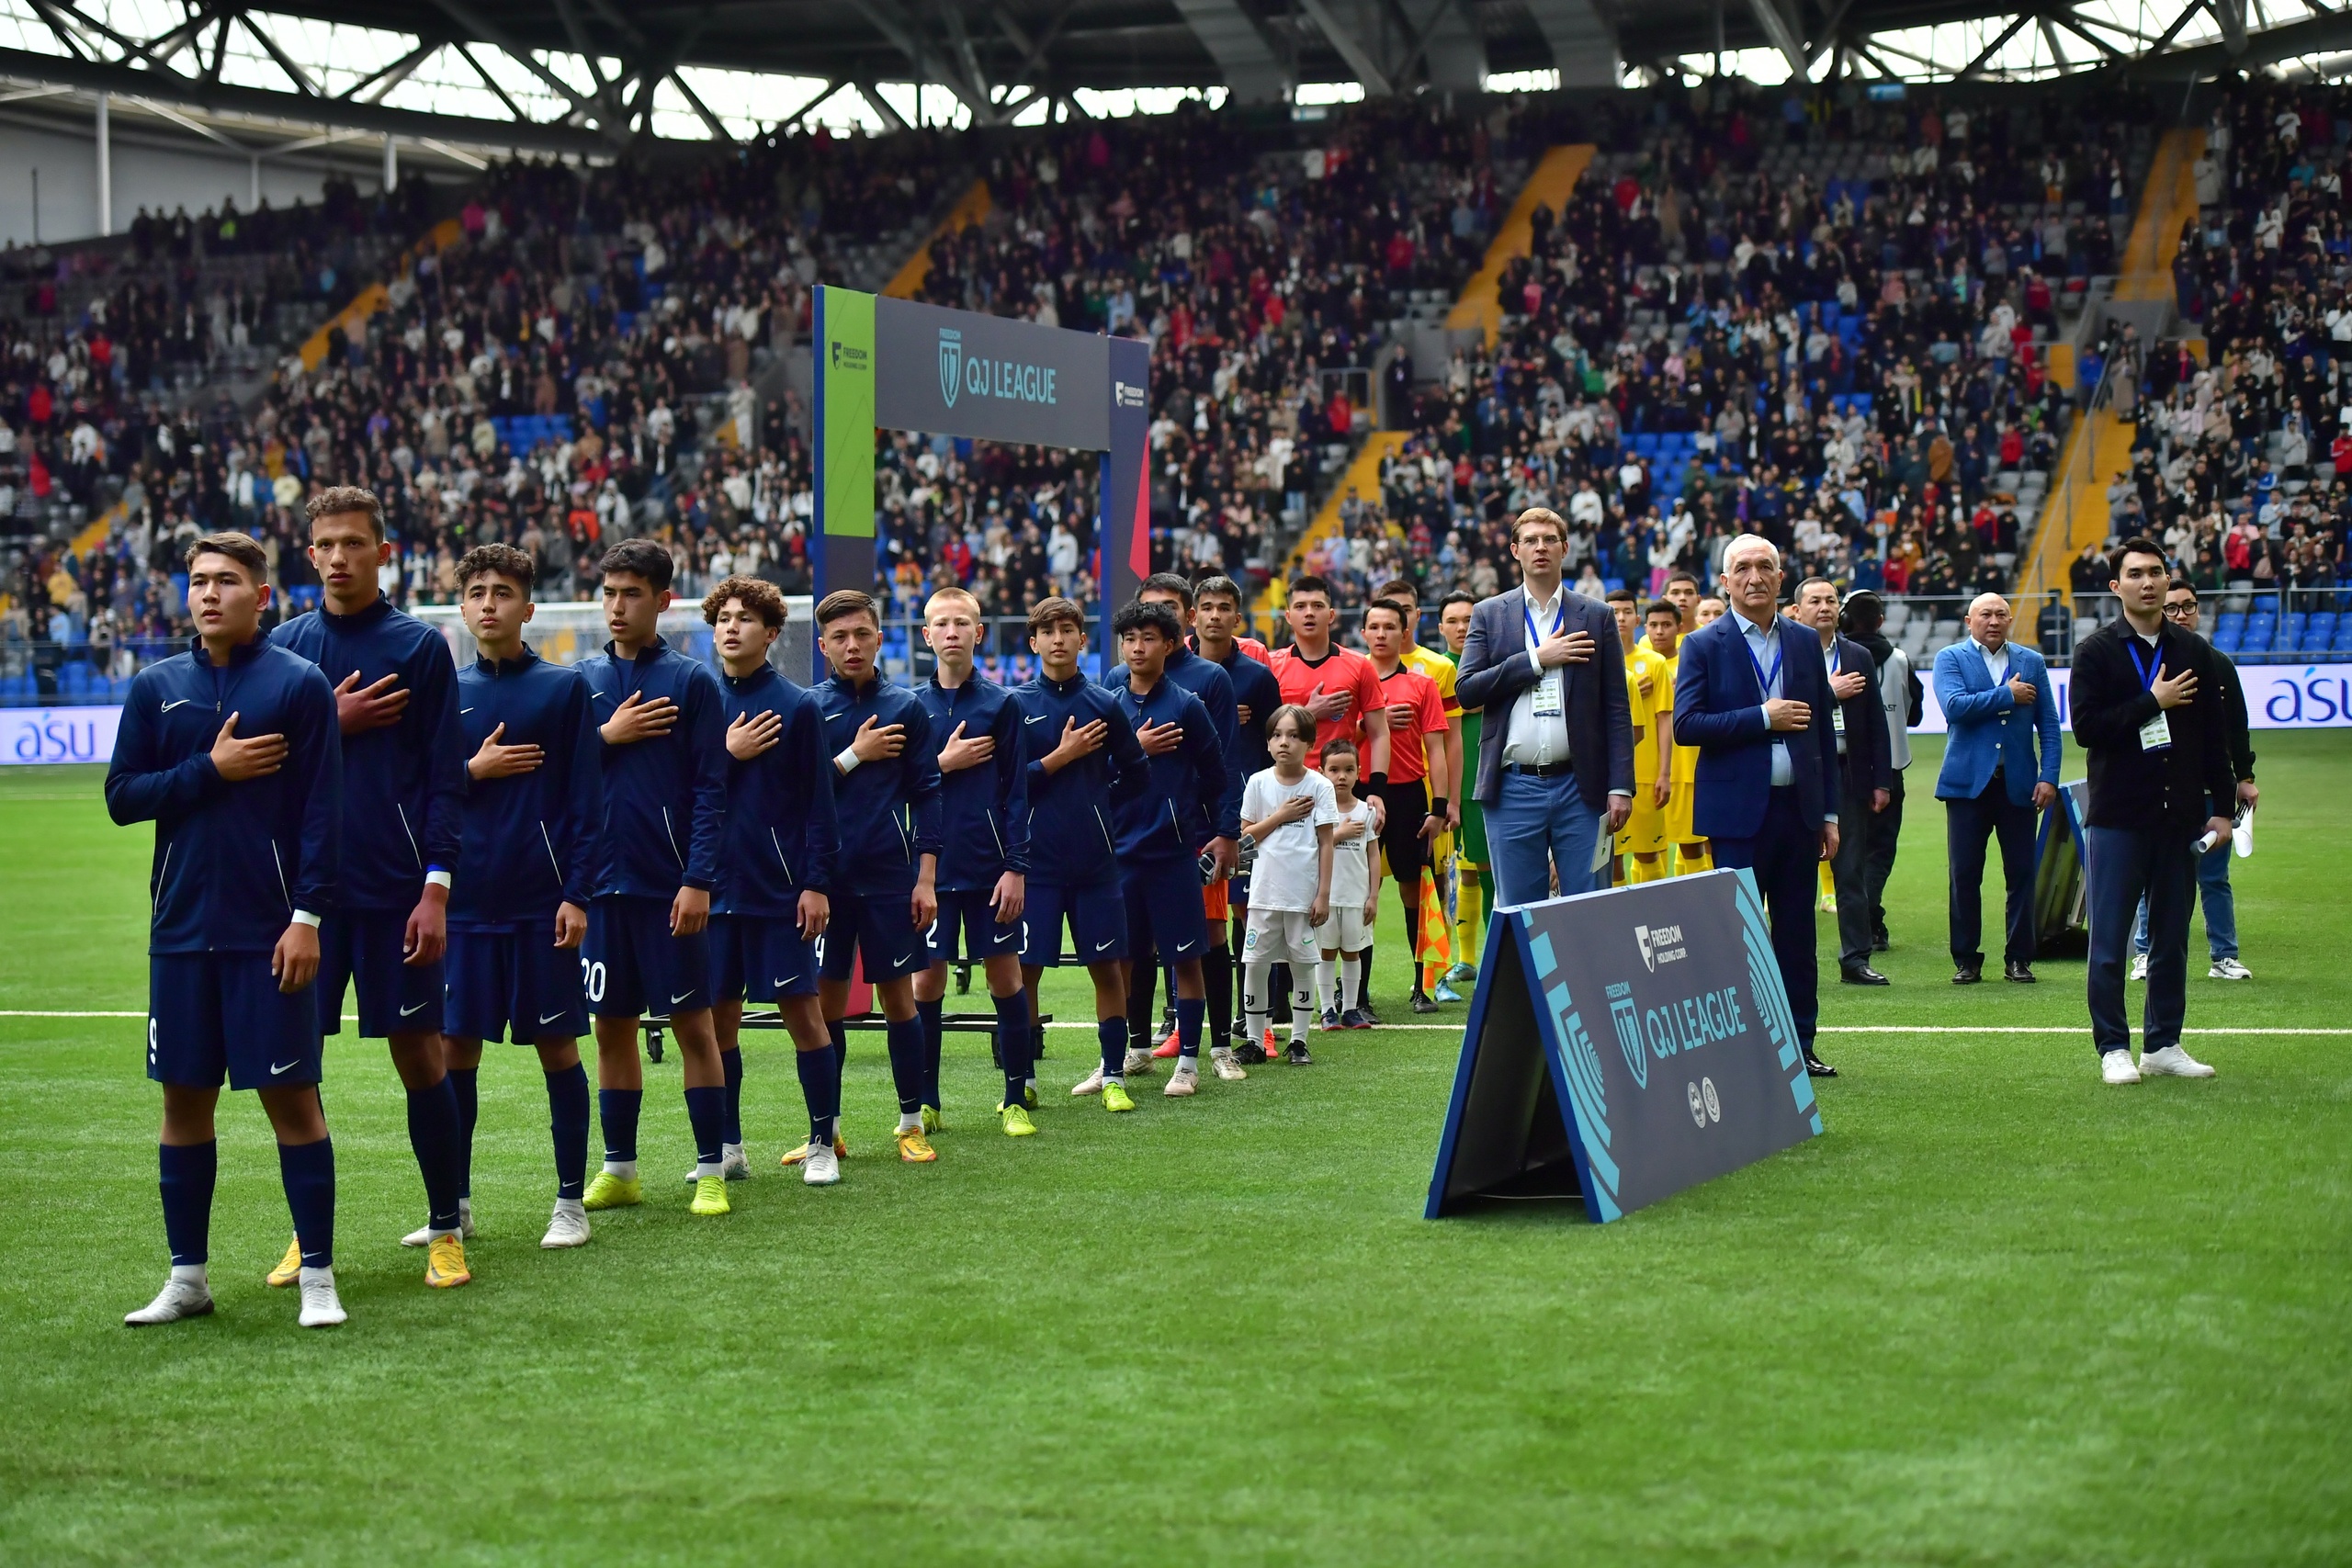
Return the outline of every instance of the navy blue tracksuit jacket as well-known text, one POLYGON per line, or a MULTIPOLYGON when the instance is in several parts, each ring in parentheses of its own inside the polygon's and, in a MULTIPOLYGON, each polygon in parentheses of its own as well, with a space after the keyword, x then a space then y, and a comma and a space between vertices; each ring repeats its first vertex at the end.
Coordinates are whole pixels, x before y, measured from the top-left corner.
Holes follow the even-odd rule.
POLYGON ((320 667, 332 689, 355 673, 362 689, 392 673, 411 697, 399 721, 381 728, 342 737, 345 815, 340 907, 358 910, 411 910, 419 899, 428 870, 456 873, 460 856, 467 759, 458 722, 455 663, 444 635, 380 599, 348 617, 317 609, 278 626, 270 640, 320 667))
POLYGON ((1125 681, 1112 687, 1135 729, 1174 723, 1182 728, 1182 739, 1173 750, 1148 758, 1148 786, 1117 804, 1114 818, 1119 859, 1126 863, 1193 859, 1215 835, 1238 837, 1238 797, 1228 798, 1226 761, 1209 715, 1198 699, 1172 680, 1163 677, 1148 693, 1140 694, 1125 681))
POLYGON ((1150 772, 1120 695, 1080 674, 1059 682, 1041 675, 1013 690, 1022 710, 1033 880, 1057 886, 1096 886, 1118 880, 1118 844, 1112 816, 1117 804, 1149 788, 1150 772), (1048 776, 1041 761, 1059 745, 1066 724, 1075 721, 1080 728, 1099 719, 1107 722, 1107 744, 1048 776))
POLYGON ((930 716, 933 762, 960 726, 967 739, 987 736, 995 741, 991 758, 975 766, 941 774, 943 842, 935 885, 939 891, 990 890, 1006 870, 1027 875, 1030 869, 1026 762, 1022 749, 1023 713, 1009 689, 975 672, 957 687, 942 687, 934 679, 916 688, 915 694, 930 716))
POLYGON ((939 855, 943 847, 940 778, 929 710, 911 692, 873 676, 860 688, 836 674, 814 688, 824 717, 825 750, 830 758, 848 749, 869 716, 881 728, 902 725, 903 745, 899 756, 864 763, 853 773, 834 779, 842 852, 834 884, 857 897, 875 897, 908 893, 918 880, 922 854, 939 855))
POLYGON ((667 734, 603 750, 604 798, 594 895, 672 898, 681 886, 715 889, 725 829, 729 758, 724 743, 723 697, 717 679, 706 665, 671 649, 658 636, 633 661, 617 659, 611 645, 575 666, 590 683, 593 718, 601 727, 633 693, 650 701, 665 697, 678 705, 677 719, 667 734))
POLYGON ((712 906, 715 913, 772 919, 792 919, 803 889, 826 889, 835 877, 840 845, 831 750, 826 746, 824 717, 815 694, 765 665, 747 678, 720 673, 725 722, 775 712, 783 724, 776 744, 749 762, 729 756, 729 808, 720 883, 712 906))
POLYGON ((117 824, 157 823, 151 876, 151 954, 269 953, 298 910, 321 915, 337 907, 343 822, 342 756, 336 703, 330 684, 315 665, 258 637, 233 651, 226 668, 213 665, 204 647, 151 664, 135 677, 122 714, 104 795, 117 824), (288 741, 286 761, 276 773, 231 784, 220 776, 209 756, 221 726, 233 713, 242 739, 280 734, 288 741))
POLYGON ((597 734, 590 686, 579 669, 548 663, 526 649, 517 660, 500 661, 483 658, 458 673, 458 714, 468 761, 503 724, 502 745, 538 745, 541 764, 530 773, 498 779, 467 780, 463 844, 447 915, 452 930, 500 930, 522 924, 551 926, 559 905, 568 902, 584 909, 594 894, 602 817, 602 742, 597 734))

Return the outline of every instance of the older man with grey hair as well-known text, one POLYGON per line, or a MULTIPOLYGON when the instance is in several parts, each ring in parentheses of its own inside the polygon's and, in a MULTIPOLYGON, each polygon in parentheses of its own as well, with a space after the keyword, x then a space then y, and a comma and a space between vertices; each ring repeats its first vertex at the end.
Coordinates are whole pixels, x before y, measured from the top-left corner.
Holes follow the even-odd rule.
POLYGON ((1816 865, 1836 857, 1839 838, 1839 768, 1834 694, 1818 634, 1779 615, 1781 570, 1778 548, 1759 536, 1741 535, 1724 552, 1722 571, 1731 611, 1680 642, 1673 721, 1677 743, 1698 747, 1692 823, 1709 841, 1719 868, 1749 868, 1768 908, 1773 948, 1809 1074, 1837 1076, 1815 1053, 1818 970, 1815 942, 1816 865))
POLYGON ((2031 984, 2036 942, 2032 908, 2036 815, 2054 803, 2062 748, 2060 721, 2047 668, 2038 650, 2009 642, 2012 611, 2004 596, 1987 592, 1973 602, 1967 618, 1968 637, 1936 655, 1933 684, 1947 722, 1947 746, 1935 793, 1947 806, 1950 940, 1957 985, 1976 984, 1983 978, 1981 887, 1988 837, 1999 838, 2007 890, 2005 976, 2013 983, 2031 984))

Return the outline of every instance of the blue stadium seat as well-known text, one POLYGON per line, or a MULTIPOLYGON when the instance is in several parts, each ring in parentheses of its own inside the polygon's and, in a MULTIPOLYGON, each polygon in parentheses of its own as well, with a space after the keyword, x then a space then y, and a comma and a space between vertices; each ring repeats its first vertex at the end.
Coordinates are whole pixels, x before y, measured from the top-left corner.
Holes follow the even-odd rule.
POLYGON ((2335 628, 2331 651, 2342 653, 2352 653, 2352 613, 2340 614, 2335 628))
POLYGON ((2297 639, 2297 650, 2305 653, 2325 651, 2331 648, 2339 618, 2335 611, 2312 612, 2308 620, 2308 624, 2297 639))
POLYGON ((2296 612, 2289 615, 2284 620, 2277 647, 2281 651, 2293 651, 2301 648, 2312 618, 2310 612, 2296 612))
POLYGON ((2212 637, 2212 645, 2222 652, 2234 656, 2241 651, 2245 628, 2244 616, 2237 617, 2234 624, 2231 624, 2231 617, 2225 615, 2217 622, 2212 637))

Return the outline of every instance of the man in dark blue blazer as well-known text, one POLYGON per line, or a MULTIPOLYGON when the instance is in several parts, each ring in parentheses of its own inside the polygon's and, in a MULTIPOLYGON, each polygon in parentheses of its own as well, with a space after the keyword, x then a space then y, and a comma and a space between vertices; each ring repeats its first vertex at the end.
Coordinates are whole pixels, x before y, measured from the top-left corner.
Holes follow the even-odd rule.
POLYGON ((2062 750, 2060 720, 2047 667, 2037 650, 2009 642, 2012 611, 2002 594, 1987 592, 1974 600, 1967 615, 1968 638, 1937 653, 1932 681, 1949 731, 1936 792, 1947 807, 1950 946, 1956 966, 1953 984, 1978 984, 1983 969, 1981 891, 1988 837, 1998 834, 2007 888, 2005 975, 2012 983, 2034 983, 2034 842, 2037 815, 2054 803, 2062 750))
POLYGON ((1482 805, 1499 905, 1520 905, 1551 897, 1551 871, 1556 866, 1561 897, 1590 891, 1599 833, 1619 831, 1631 810, 1634 784, 1632 726, 1622 648, 1608 607, 1568 590, 1562 580, 1566 525, 1548 508, 1528 508, 1513 523, 1512 554, 1522 570, 1522 586, 1477 604, 1462 653, 1455 694, 1462 706, 1486 713, 1472 795, 1482 805))
POLYGON ((1838 847, 1839 761, 1826 666, 1817 634, 1778 615, 1781 571, 1777 547, 1758 535, 1741 535, 1727 547, 1721 569, 1731 611, 1683 640, 1679 660, 1674 719, 1677 743, 1698 747, 1693 818, 1696 831, 1712 840, 1717 867, 1751 869, 1769 912, 1773 944, 1807 1066, 1814 1077, 1836 1077, 1813 1050, 1818 1011, 1815 915, 1816 863, 1835 858, 1838 847))

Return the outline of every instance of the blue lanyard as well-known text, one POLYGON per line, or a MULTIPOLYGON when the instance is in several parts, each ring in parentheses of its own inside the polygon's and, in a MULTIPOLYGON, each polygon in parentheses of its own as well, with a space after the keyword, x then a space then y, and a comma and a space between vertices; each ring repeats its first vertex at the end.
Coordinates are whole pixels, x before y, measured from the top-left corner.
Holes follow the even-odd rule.
MULTIPOLYGON (((1522 611, 1531 638, 1541 644, 1545 635, 1540 631, 1532 611, 1532 602, 1523 601, 1522 611)), ((1555 613, 1551 635, 1558 635, 1565 627, 1566 598, 1564 593, 1555 613)))
POLYGON ((1777 634, 1776 627, 1773 637, 1774 655, 1771 669, 1768 674, 1744 632, 1740 640, 1758 680, 1760 696, 1770 702, 1771 685, 1780 679, 1786 651, 1777 634))
POLYGON ((1834 638, 1827 652, 1827 664, 1828 671, 1833 677, 1842 672, 1842 643, 1834 638))
POLYGON ((2135 637, 2127 642, 2127 652, 2131 655, 2135 670, 2139 675, 2144 689, 2151 690, 2162 669, 2161 647, 2152 652, 2144 663, 2135 637))

